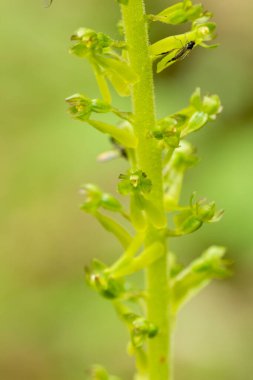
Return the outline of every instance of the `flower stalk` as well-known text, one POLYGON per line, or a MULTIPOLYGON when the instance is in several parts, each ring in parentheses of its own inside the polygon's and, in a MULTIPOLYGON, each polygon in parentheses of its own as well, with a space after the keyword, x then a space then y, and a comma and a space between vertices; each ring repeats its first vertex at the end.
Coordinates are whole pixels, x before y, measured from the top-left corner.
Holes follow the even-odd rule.
MULTIPOLYGON (((147 132, 155 130, 156 124, 155 105, 153 75, 152 70, 152 63, 149 52, 149 42, 144 4, 142 0, 129 0, 128 4, 121 6, 127 46, 130 65, 138 75, 139 80, 133 87, 132 98, 134 118, 134 129, 139 142, 136 151, 137 163, 152 181, 153 186, 150 200, 155 202, 159 208, 164 214, 161 218, 161 226, 163 226, 165 218, 163 199, 162 158, 161 151, 153 139, 147 139, 147 132)), ((150 225, 146 232, 145 242, 146 246, 158 241, 163 245, 164 255, 147 269, 146 273, 147 285, 147 318, 157 325, 159 332, 155 339, 150 339, 148 343, 148 375, 150 380, 161 380, 170 379, 169 372, 169 343, 170 339, 169 318, 169 309, 168 305, 169 293, 168 282, 169 272, 167 262, 167 252, 166 241, 159 232, 159 230, 150 225)))

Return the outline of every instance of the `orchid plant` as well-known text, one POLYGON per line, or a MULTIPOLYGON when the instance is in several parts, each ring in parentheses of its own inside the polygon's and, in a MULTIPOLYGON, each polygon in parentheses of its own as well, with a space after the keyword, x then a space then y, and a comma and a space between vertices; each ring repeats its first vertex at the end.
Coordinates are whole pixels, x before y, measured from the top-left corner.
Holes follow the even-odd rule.
MULTIPOLYGON (((215 278, 223 278, 229 275, 228 262, 224 259, 225 247, 213 245, 185 268, 178 262, 177 255, 169 250, 169 240, 193 233, 205 224, 218 222, 224 211, 216 209, 215 203, 197 197, 195 193, 189 195, 189 204, 182 204, 180 198, 185 173, 199 161, 194 147, 186 139, 189 134, 197 132, 208 123, 214 121, 223 108, 217 95, 202 95, 199 88, 195 89, 190 97, 189 104, 163 118, 157 117, 155 110, 154 82, 152 66, 155 65, 157 73, 167 70, 198 48, 212 48, 218 45, 209 44, 216 36, 216 26, 212 20, 212 14, 204 9, 201 4, 193 4, 191 0, 184 0, 168 7, 157 14, 146 14, 144 0, 117 0, 122 16, 119 26, 119 39, 115 40, 104 33, 85 28, 78 29, 71 37, 71 54, 88 61, 93 69, 100 93, 97 99, 90 99, 87 95, 78 93, 66 99, 72 117, 96 129, 109 137, 118 156, 128 161, 129 169, 118 176, 118 194, 129 199, 129 207, 125 207, 117 196, 108 193, 96 185, 90 183, 83 186, 84 199, 81 209, 96 218, 99 223, 120 242, 119 257, 112 265, 94 259, 86 268, 85 275, 88 285, 101 296, 110 301, 129 333, 128 353, 135 358, 136 370, 133 376, 135 380, 173 380, 171 340, 178 313, 187 302, 215 278), (155 21, 176 26, 185 23, 189 24, 189 31, 164 38, 152 44, 149 43, 148 26, 155 21), (132 109, 123 111, 112 104, 111 87, 121 96, 131 97, 132 109), (131 283, 131 275, 141 271, 145 272, 145 286, 138 288, 131 283), (103 122, 96 115, 106 113, 117 115, 118 123, 103 122)), ((117 380, 119 377, 112 376, 102 367, 94 366, 91 376, 93 380, 117 380)), ((108 160, 108 154, 102 154, 99 159, 108 160)))

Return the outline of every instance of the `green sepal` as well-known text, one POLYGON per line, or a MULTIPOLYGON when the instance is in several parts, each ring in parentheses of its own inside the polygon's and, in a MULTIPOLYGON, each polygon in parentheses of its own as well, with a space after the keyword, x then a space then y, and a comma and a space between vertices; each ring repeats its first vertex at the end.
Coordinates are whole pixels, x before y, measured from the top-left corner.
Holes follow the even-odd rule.
POLYGON ((147 225, 147 221, 157 228, 163 228, 167 225, 167 220, 164 212, 151 201, 147 199, 141 194, 136 192, 130 195, 130 209, 131 219, 134 226, 138 231, 142 231, 146 229, 147 225))
POLYGON ((120 202, 115 198, 111 195, 107 193, 103 193, 102 195, 101 202, 101 207, 110 211, 117 212, 122 212, 122 206, 120 202))
POLYGON ((218 114, 222 111, 222 107, 220 99, 218 95, 205 95, 202 100, 201 97, 201 93, 200 88, 196 88, 190 99, 190 105, 196 109, 197 111, 202 112, 208 115, 208 116, 211 120, 215 119, 217 114, 218 114))
POLYGON ((65 99, 67 100, 66 101, 69 105, 70 106, 69 111, 70 115, 75 118, 83 121, 87 121, 90 117, 93 112, 96 113, 107 113, 113 111, 113 107, 111 105, 104 101, 99 99, 91 99, 81 94, 75 94, 65 99))
POLYGON ((65 99, 69 106, 69 110, 70 115, 76 119, 83 121, 88 121, 93 113, 106 113, 111 112, 113 113, 122 119, 127 121, 131 123, 133 121, 133 117, 132 113, 128 112, 121 111, 113 106, 109 103, 103 100, 99 99, 92 99, 82 94, 75 94, 65 99))
POLYGON ((176 215, 173 219, 175 225, 175 229, 171 230, 169 228, 167 235, 171 237, 176 237, 186 235, 194 232, 200 228, 202 226, 203 222, 200 220, 194 215, 193 215, 191 210, 186 210, 188 211, 183 211, 176 215))
POLYGON ((118 126, 117 126, 100 121, 94 120, 90 120, 91 119, 87 120, 87 124, 88 123, 95 128, 101 132, 109 135, 119 142, 121 144, 126 147, 131 148, 136 148, 137 144, 137 139, 130 124, 127 121, 123 122, 118 126))
POLYGON ((152 188, 152 182, 142 170, 137 170, 135 171, 130 171, 125 174, 120 174, 119 177, 120 180, 118 184, 118 190, 122 195, 135 194, 133 193, 142 194, 149 194, 152 188))
POLYGON ((81 205, 81 209, 89 213, 93 213, 99 209, 100 208, 102 208, 113 212, 117 212, 121 213, 123 212, 123 208, 120 202, 114 197, 111 194, 103 192, 102 191, 99 187, 93 184, 85 184, 81 189, 82 192, 85 196, 85 202, 81 205))
POLYGON ((109 80, 121 96, 129 96, 131 93, 132 85, 138 81, 138 77, 137 76, 129 65, 127 61, 122 58, 114 49, 114 47, 119 48, 125 48, 125 45, 113 40, 108 36, 102 33, 98 33, 90 29, 81 28, 70 38, 75 44, 70 48, 70 52, 78 57, 88 59, 94 70, 102 94, 106 101, 110 102, 110 94, 106 83, 103 77, 109 80))
POLYGON ((205 125, 208 120, 208 116, 206 113, 202 112, 195 112, 190 118, 187 124, 187 126, 184 130, 184 135, 186 135, 199 129, 203 126, 205 125))
POLYGON ((112 299, 118 298, 124 291, 124 284, 123 280, 119 279, 114 279, 106 273, 106 265, 94 258, 90 267, 85 267, 85 275, 86 281, 91 288, 92 288, 105 298, 112 299))
POLYGON ((150 15, 148 18, 152 21, 157 21, 162 22, 168 24, 176 25, 191 21, 192 21, 203 16, 203 6, 200 4, 192 5, 192 1, 188 0, 173 5, 167 8, 161 12, 156 15, 150 15))
POLYGON ((194 21, 191 29, 196 32, 196 43, 199 44, 203 42, 204 41, 209 41, 215 38, 216 38, 216 33, 215 35, 216 29, 216 24, 215 22, 211 22, 209 21, 212 16, 212 14, 207 12, 204 16, 195 20, 194 21))
POLYGON ((89 213, 93 213, 94 212, 101 206, 102 192, 99 187, 93 184, 87 184, 83 186, 82 185, 81 192, 84 196, 85 194, 85 202, 79 207, 83 210, 89 213))
POLYGON ((118 278, 130 275, 146 268, 152 264, 160 258, 165 254, 164 247, 161 243, 157 242, 151 245, 143 250, 137 257, 131 258, 126 257, 122 260, 119 260, 118 264, 115 263, 111 269, 109 269, 110 273, 113 278, 118 278))
POLYGON ((91 376, 91 380, 121 380, 119 377, 111 375, 106 371, 106 369, 99 365, 95 365, 94 367, 93 365, 91 376))
POLYGON ((181 215, 181 224, 179 224, 179 220, 174 218, 174 221, 176 225, 177 223, 177 228, 172 229, 168 228, 166 232, 166 236, 171 237, 178 237, 190 234, 196 231, 204 224, 189 212, 187 214, 185 211, 185 213, 181 215))
POLYGON ((194 204, 192 201, 193 197, 192 195, 191 203, 189 207, 182 208, 182 210, 177 212, 173 219, 175 227, 174 229, 167 229, 167 236, 175 237, 180 236, 186 235, 194 232, 200 228, 204 223, 211 223, 219 221, 223 215, 223 210, 216 211, 216 207, 215 202, 208 203, 205 199, 201 199, 194 204))
POLYGON ((213 95, 211 96, 205 96, 203 99, 203 112, 204 112, 209 115, 210 118, 215 119, 217 114, 221 112, 222 110, 222 108, 220 100, 218 96, 219 95, 213 95))
POLYGON ((201 89, 197 88, 191 97, 190 102, 190 106, 184 109, 178 113, 184 115, 185 119, 184 124, 180 126, 181 132, 181 137, 184 137, 189 134, 201 128, 209 121, 215 120, 217 115, 222 111, 222 108, 220 98, 216 95, 204 96, 202 100, 200 90, 201 89))
POLYGON ((213 223, 216 222, 220 221, 224 213, 224 210, 222 210, 216 211, 216 205, 214 201, 208 203, 206 199, 204 198, 199 200, 195 203, 193 203, 194 197, 195 197, 195 193, 193 193, 190 203, 191 203, 191 209, 193 213, 197 218, 203 222, 213 223))
POLYGON ((183 305, 196 295, 214 279, 222 279, 232 274, 228 267, 229 262, 223 259, 225 252, 225 248, 218 246, 210 246, 201 256, 195 260, 186 268, 180 271, 177 275, 173 277, 171 281, 172 303, 173 314, 175 315, 183 305))
POLYGON ((179 146, 180 138, 180 131, 178 128, 178 121, 173 117, 168 116, 158 121, 157 126, 152 132, 151 134, 156 140, 164 142, 163 143, 163 145, 160 144, 161 147, 164 148, 168 147, 173 149, 178 147, 179 146))
MULTIPOLYGON (((196 131, 203 127, 207 122, 215 120, 217 116, 222 110, 220 98, 216 95, 206 95, 201 98, 201 93, 198 87, 191 96, 190 101, 190 105, 174 114, 167 116, 164 118, 159 120, 157 124, 158 126, 158 130, 161 131, 162 137, 166 134, 166 131, 173 131, 175 136, 177 136, 178 140, 179 140, 191 133, 196 131)), ((169 147, 173 147, 172 145, 169 147)))
POLYGON ((122 195, 126 195, 130 194, 130 201, 131 217, 133 224, 137 230, 142 230, 146 228, 147 224, 146 215, 149 220, 155 227, 160 228, 165 227, 167 222, 166 218, 164 214, 153 202, 148 199, 148 195, 152 189, 152 182, 142 170, 136 170, 138 171, 131 172, 131 171, 125 174, 120 174, 119 179, 121 180, 118 184, 118 190, 122 195))
POLYGON ((89 56, 93 54, 98 54, 107 53, 111 51, 110 49, 113 44, 113 40, 107 35, 103 33, 99 32, 98 33, 91 29, 81 27, 71 36, 71 40, 75 43, 71 48, 71 52, 82 58, 89 56))
POLYGON ((153 339, 157 334, 158 332, 158 327, 151 322, 146 319, 145 318, 134 313, 128 313, 123 315, 123 317, 129 329, 131 338, 131 342, 135 348, 139 349, 143 346, 147 338, 153 339))

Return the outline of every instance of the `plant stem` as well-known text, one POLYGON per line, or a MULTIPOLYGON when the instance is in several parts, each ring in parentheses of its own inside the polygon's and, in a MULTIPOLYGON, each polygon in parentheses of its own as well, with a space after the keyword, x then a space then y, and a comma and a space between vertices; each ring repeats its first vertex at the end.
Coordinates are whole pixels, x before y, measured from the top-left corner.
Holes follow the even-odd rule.
MULTIPOLYGON (((148 131, 154 129, 155 125, 155 104, 153 84, 152 64, 149 53, 149 46, 145 12, 143 0, 129 0, 127 5, 122 5, 122 12, 130 64, 139 77, 139 81, 133 86, 132 100, 133 104, 134 122, 135 133, 139 142, 136 150, 137 164, 140 169, 145 172, 152 182, 152 190, 149 198, 158 208, 164 212, 163 197, 162 162, 160 149, 152 138, 148 137, 148 131)), ((169 315, 168 302, 169 296, 168 285, 169 279, 167 261, 167 254, 165 254, 147 269, 147 288, 148 292, 147 305, 147 316, 149 320, 158 326, 159 332, 155 338, 149 339, 148 346, 148 380, 170 380, 169 351, 170 332, 169 325, 169 315)), ((166 244, 164 239, 156 228, 150 225, 147 231, 145 242, 146 246, 158 241, 163 244, 164 250, 166 252, 166 244)))

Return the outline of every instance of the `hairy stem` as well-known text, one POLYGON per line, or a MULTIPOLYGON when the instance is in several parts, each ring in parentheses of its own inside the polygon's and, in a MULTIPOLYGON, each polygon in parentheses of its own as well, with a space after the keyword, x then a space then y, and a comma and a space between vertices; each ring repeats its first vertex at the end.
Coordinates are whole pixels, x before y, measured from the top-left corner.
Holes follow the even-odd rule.
MULTIPOLYGON (((135 72, 138 74, 139 80, 133 87, 132 99, 134 116, 134 129, 139 142, 136 150, 137 162, 138 167, 146 173, 152 182, 152 190, 149 198, 164 214, 163 195, 162 166, 161 153, 153 139, 149 137, 148 131, 152 130, 155 126, 155 104, 153 82, 152 65, 149 53, 149 46, 145 12, 143 0, 129 0, 128 5, 122 5, 122 9, 123 19, 130 63, 135 72)), ((147 304, 147 316, 149 320, 158 326, 159 332, 155 338, 149 340, 148 345, 148 361, 147 378, 150 380, 170 380, 169 347, 170 335, 168 301, 169 296, 168 285, 168 278, 167 253, 147 268, 147 289, 148 293, 147 304)), ((167 251, 166 244, 164 239, 157 228, 150 225, 147 231, 145 241, 146 247, 155 242, 161 242, 165 252, 167 251)))

